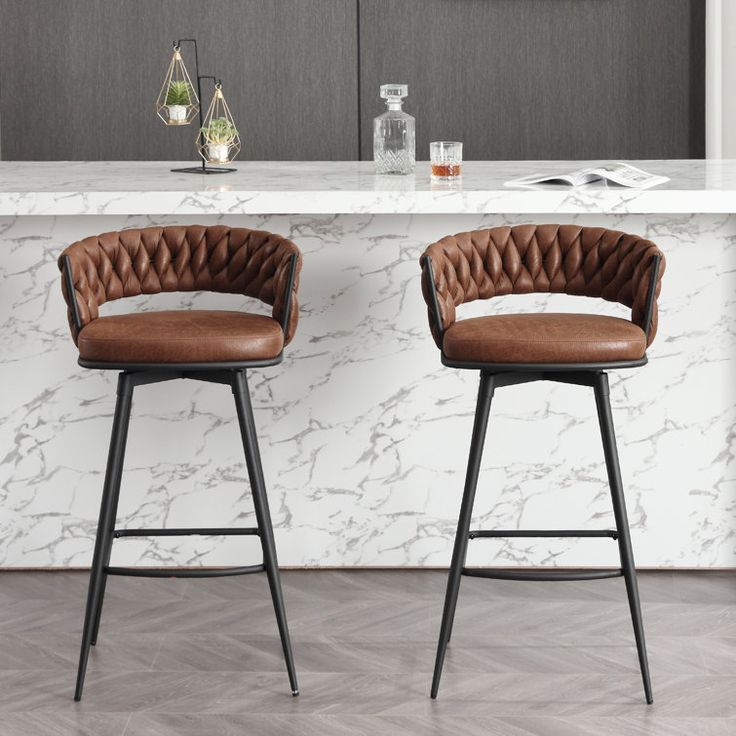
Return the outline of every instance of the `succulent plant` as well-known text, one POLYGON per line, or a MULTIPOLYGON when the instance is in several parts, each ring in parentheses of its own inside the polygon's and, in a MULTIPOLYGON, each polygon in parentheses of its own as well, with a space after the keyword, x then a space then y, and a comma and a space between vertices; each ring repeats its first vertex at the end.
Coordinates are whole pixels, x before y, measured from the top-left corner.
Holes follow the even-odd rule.
POLYGON ((231 144, 238 134, 238 132, 233 124, 224 116, 219 118, 213 118, 208 126, 201 128, 201 132, 204 136, 207 144, 231 144))
POLYGON ((172 81, 169 86, 167 91, 165 105, 172 106, 178 105, 187 106, 191 104, 191 96, 190 94, 191 88, 188 82, 184 81, 172 81))

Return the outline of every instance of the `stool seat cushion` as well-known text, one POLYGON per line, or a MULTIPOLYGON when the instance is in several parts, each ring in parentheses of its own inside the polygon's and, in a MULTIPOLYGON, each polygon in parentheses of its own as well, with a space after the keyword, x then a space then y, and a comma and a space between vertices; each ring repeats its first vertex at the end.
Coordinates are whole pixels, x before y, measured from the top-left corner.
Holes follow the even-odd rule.
POLYGON ((463 362, 499 363, 561 363, 565 364, 586 363, 602 363, 639 360, 645 355, 646 337, 642 328, 627 320, 609 316, 560 313, 540 313, 536 314, 510 314, 466 319, 455 322, 445 331, 442 348, 447 359, 463 362))
POLYGON ((89 361, 117 363, 213 363, 274 359, 281 353, 283 346, 283 333, 280 325, 273 317, 229 311, 181 310, 147 312, 101 317, 93 320, 80 331, 78 342, 80 358, 89 361))

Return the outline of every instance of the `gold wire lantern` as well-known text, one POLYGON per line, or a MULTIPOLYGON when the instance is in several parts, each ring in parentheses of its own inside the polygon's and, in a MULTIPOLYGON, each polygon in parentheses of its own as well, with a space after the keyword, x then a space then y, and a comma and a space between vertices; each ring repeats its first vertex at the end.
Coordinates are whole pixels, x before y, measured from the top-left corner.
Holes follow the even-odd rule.
POLYGON ((204 118, 203 126, 197 139, 197 145, 201 156, 206 162, 216 164, 225 164, 235 159, 241 149, 241 142, 230 111, 222 91, 222 83, 218 81, 215 86, 215 93, 204 118))
POLYGON ((190 124, 199 111, 199 100, 186 68, 183 62, 179 46, 175 44, 172 58, 156 103, 156 109, 159 116, 166 125, 186 125, 190 124))

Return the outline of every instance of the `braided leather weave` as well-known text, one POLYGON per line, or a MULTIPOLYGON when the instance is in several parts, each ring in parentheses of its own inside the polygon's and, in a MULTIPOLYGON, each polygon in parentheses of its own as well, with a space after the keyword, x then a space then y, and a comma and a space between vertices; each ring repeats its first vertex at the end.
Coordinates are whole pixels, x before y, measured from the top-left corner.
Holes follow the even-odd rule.
POLYGON ((471 301, 509 294, 547 292, 596 297, 620 303, 632 309, 631 320, 646 331, 644 324, 653 258, 659 254, 660 262, 648 345, 654 340, 657 327, 657 304, 665 264, 664 257, 655 244, 639 237, 608 229, 573 225, 521 225, 512 227, 498 227, 448 236, 429 246, 421 258, 423 295, 428 307, 430 327, 437 346, 442 347, 442 332, 456 321, 456 306, 471 301), (442 326, 436 324, 426 259, 431 263, 442 326))
MULTIPOLYGON (((97 318, 100 306, 106 302, 125 297, 166 292, 199 290, 248 295, 273 306, 272 317, 281 323, 284 313, 291 255, 296 254, 297 264, 284 344, 292 340, 298 321, 297 294, 301 264, 301 255, 296 245, 288 239, 263 231, 217 226, 190 225, 131 229, 89 237, 75 243, 64 250, 58 262, 61 271, 64 255, 70 258, 74 292, 82 327, 97 318)), ((62 290, 68 306, 68 318, 73 338, 77 342, 79 332, 73 318, 71 296, 62 277, 62 290)))

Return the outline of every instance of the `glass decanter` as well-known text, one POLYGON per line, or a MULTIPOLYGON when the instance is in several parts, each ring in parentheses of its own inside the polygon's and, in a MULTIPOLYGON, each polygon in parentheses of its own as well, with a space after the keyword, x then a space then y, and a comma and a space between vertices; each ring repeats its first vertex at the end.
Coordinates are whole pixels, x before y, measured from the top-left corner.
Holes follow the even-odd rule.
POLYGON ((377 174, 412 174, 415 166, 415 118, 402 110, 403 99, 408 95, 408 84, 386 84, 380 86, 380 96, 386 100, 387 110, 374 119, 374 161, 377 174))

